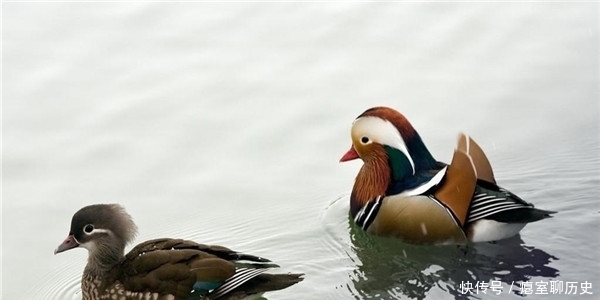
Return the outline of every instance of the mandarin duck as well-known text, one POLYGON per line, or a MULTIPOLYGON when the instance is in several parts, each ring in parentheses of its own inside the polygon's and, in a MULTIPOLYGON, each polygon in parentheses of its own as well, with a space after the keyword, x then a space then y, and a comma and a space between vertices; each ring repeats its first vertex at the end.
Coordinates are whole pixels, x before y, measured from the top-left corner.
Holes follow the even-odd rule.
POLYGON ((354 120, 351 130, 352 147, 341 157, 340 162, 361 158, 363 164, 356 178, 350 197, 350 213, 356 224, 366 231, 376 235, 396 237, 406 242, 421 244, 443 244, 493 241, 513 237, 528 223, 546 218, 556 212, 538 209, 509 191, 497 185, 490 163, 483 151, 471 138, 463 134, 459 135, 458 144, 450 164, 439 162, 433 157, 414 128, 400 112, 388 107, 375 107, 365 111, 354 120))
POLYGON ((83 300, 113 299, 120 300, 131 300, 152 299, 156 300, 229 299, 253 299, 265 292, 283 289, 303 280, 302 274, 268 274, 264 272, 276 266, 267 259, 234 251, 224 247, 199 244, 188 240, 164 238, 146 241, 134 247, 128 254, 124 256, 124 248, 134 238, 137 228, 129 214, 119 204, 98 204, 84 207, 74 214, 68 237, 55 249, 55 254, 78 247, 86 248, 89 253, 88 261, 83 273, 81 284, 83 300))

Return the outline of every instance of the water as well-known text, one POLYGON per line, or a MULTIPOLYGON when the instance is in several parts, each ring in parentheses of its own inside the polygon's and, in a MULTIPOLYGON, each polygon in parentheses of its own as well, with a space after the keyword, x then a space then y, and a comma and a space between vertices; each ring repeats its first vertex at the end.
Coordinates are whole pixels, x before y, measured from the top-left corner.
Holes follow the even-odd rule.
POLYGON ((177 237, 221 245, 272 259, 282 266, 281 272, 305 272, 306 280, 288 289, 264 295, 269 299, 522 299, 520 286, 531 284, 534 292, 526 298, 547 299, 536 290, 539 283, 554 281, 572 282, 591 283, 593 295, 577 295, 576 299, 591 299, 600 292, 598 227, 600 210, 596 193, 600 180, 598 3, 190 3, 140 3, 4 2, 3 7, 3 84, 2 299, 81 299, 78 282, 88 253, 78 249, 55 256, 51 252, 65 238, 73 212, 91 203, 114 202, 123 203, 141 229, 135 242, 158 237, 177 237), (560 211, 555 218, 528 225, 518 237, 494 244, 439 247, 414 246, 367 235, 353 227, 348 217, 348 195, 361 162, 337 163, 350 144, 349 129, 353 118, 375 104, 396 107, 409 118, 437 159, 449 161, 459 131, 472 135, 489 155, 499 183, 541 208, 560 211), (461 282, 500 284, 501 294, 462 295, 461 282))

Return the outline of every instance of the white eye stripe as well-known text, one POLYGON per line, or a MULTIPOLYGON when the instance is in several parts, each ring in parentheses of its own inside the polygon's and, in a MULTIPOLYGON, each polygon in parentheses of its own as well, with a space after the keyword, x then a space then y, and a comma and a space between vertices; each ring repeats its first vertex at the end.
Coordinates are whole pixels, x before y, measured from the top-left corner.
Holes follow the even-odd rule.
POLYGON ((359 140, 362 144, 362 138, 368 136, 369 140, 366 144, 370 142, 374 142, 392 147, 399 150, 406 156, 410 163, 414 174, 415 172, 415 164, 409 152, 401 134, 393 124, 387 120, 382 119, 378 117, 366 116, 367 117, 362 117, 355 120, 352 127, 352 135, 355 140, 359 140))
POLYGON ((84 228, 83 232, 87 235, 91 235, 97 233, 101 233, 112 234, 112 231, 108 229, 94 228, 89 232, 87 232, 84 228))

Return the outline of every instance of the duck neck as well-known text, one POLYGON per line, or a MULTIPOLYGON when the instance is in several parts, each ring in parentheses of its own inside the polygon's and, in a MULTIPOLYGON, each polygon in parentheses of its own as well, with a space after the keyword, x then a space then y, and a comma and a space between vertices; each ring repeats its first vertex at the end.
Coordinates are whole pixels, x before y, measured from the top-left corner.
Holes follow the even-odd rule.
POLYGON ((384 152, 379 155, 374 155, 364 160, 364 163, 357 176, 353 188, 351 196, 351 213, 353 217, 359 212, 361 208, 371 201, 375 200, 376 196, 385 195, 391 180, 391 171, 388 162, 387 154, 386 156, 384 152))
POLYGON ((93 277, 102 277, 114 270, 116 265, 120 264, 124 257, 124 249, 125 245, 117 243, 104 243, 96 246, 94 249, 89 251, 88 262, 84 271, 84 274, 93 277))
POLYGON ((415 132, 414 137, 407 142, 407 147, 415 164, 415 171, 424 170, 428 170, 435 169, 438 163, 437 162, 423 142, 419 134, 415 132))

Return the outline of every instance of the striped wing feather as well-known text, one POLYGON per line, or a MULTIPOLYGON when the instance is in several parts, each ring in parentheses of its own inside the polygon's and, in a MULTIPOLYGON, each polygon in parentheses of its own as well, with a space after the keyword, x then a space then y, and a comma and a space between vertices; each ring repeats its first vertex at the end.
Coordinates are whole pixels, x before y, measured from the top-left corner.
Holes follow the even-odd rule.
POLYGON ((477 180, 468 215, 467 224, 482 219, 489 219, 505 223, 526 223, 536 221, 548 217, 555 212, 535 209, 533 204, 527 202, 509 191, 498 186, 496 183, 491 165, 486 155, 477 143, 468 136, 460 133, 457 149, 467 153, 473 164, 476 174, 477 180))
POLYGON ((523 200, 521 198, 507 190, 489 182, 479 180, 473 199, 467 222, 469 223, 484 219, 489 219, 505 223, 527 223, 537 221, 548 217, 555 212, 544 210, 534 208, 534 205, 523 200))

